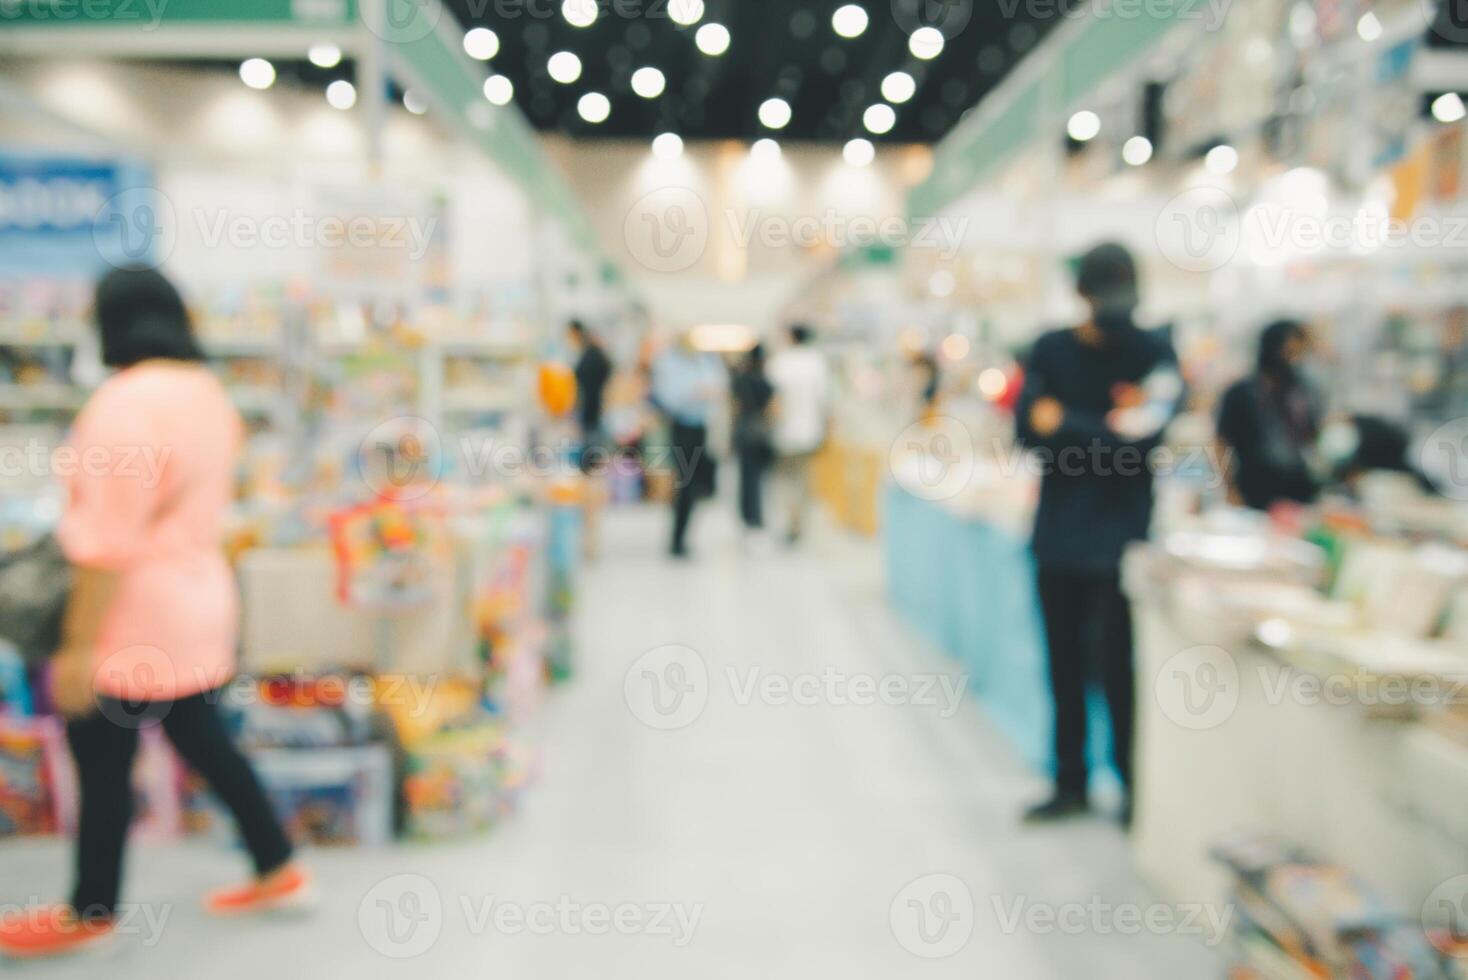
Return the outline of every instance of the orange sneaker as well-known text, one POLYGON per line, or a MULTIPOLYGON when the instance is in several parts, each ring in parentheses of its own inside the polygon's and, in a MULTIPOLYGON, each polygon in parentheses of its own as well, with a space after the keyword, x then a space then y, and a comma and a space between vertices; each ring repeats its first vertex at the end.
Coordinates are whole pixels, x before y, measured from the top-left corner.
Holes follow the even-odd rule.
POLYGON ((208 894, 204 901, 205 911, 217 916, 235 916, 267 911, 309 909, 314 902, 314 890, 311 875, 296 864, 290 864, 262 879, 257 879, 245 885, 222 888, 208 894))
POLYGON ((69 906, 59 905, 27 908, 12 911, 0 916, 0 957, 15 960, 36 960, 77 954, 103 944, 113 937, 113 924, 109 921, 80 920, 69 906))

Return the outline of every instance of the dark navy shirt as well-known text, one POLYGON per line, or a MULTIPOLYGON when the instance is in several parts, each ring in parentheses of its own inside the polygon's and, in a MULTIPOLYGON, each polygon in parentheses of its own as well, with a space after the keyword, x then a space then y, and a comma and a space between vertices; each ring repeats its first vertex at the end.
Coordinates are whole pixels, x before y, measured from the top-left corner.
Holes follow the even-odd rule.
MULTIPOLYGON (((1017 435, 1022 445, 1034 451, 1042 470, 1042 485, 1032 544, 1037 563, 1043 568, 1112 574, 1118 570, 1128 543, 1147 538, 1152 513, 1153 475, 1149 457, 1162 441, 1162 432, 1135 441, 1121 437, 1108 426, 1105 418, 1114 408, 1118 385, 1141 385, 1158 371, 1177 373, 1177 361, 1169 341, 1160 334, 1129 327, 1096 346, 1082 342, 1072 328, 1046 333, 1035 343, 1026 371, 1024 388, 1017 407, 1017 435), (1046 397, 1059 401, 1065 414, 1059 430, 1042 439, 1030 426, 1030 411, 1036 400, 1046 397)), ((1168 406, 1166 417, 1169 421, 1183 402, 1180 377, 1175 400, 1168 406)))

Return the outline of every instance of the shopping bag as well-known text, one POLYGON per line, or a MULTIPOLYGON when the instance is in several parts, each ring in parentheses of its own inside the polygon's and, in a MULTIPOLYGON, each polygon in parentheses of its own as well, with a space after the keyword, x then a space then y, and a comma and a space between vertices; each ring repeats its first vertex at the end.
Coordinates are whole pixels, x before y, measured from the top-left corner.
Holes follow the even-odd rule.
POLYGON ((56 537, 48 533, 26 547, 0 556, 0 636, 9 641, 19 650, 27 663, 33 665, 49 657, 60 644, 62 620, 71 586, 71 568, 56 537))

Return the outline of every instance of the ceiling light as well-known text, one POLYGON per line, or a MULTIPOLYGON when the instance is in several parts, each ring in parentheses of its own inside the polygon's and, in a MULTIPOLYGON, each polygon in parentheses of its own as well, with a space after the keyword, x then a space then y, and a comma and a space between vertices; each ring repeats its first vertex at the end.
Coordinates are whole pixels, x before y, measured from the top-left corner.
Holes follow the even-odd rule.
POLYGON ((857 138, 846 143, 843 149, 843 157, 848 164, 855 167, 865 167, 872 163, 875 158, 875 147, 869 140, 862 138, 857 138))
POLYGON ((669 0, 668 5, 669 15, 674 22, 682 26, 690 26, 702 19, 705 9, 704 0, 669 0))
POLYGON ((771 138, 761 138, 752 145, 750 151, 751 157, 762 162, 773 162, 781 157, 781 148, 779 143, 771 138))
POLYGON ((588 27, 595 23, 598 17, 598 0, 564 0, 561 7, 562 16, 572 27, 583 28, 588 27))
POLYGON ((600 92, 588 92, 579 99, 577 104, 578 112, 582 119, 589 123, 596 124, 603 122, 609 117, 611 108, 609 99, 600 92))
POLYGON ((695 36, 695 42, 700 51, 709 56, 719 56, 725 53, 730 45, 730 33, 726 27, 721 24, 709 23, 700 27, 695 36))
POLYGON ((1095 138, 1100 132, 1102 124, 1100 118, 1095 112, 1088 110, 1081 110, 1071 116, 1067 126, 1067 131, 1070 138, 1078 142, 1087 142, 1095 138))
POLYGON ((252 89, 263 90, 270 88, 276 80, 276 71, 270 62, 262 58, 250 58, 241 63, 239 70, 239 75, 243 83, 252 89))
POLYGON ((317 67, 325 69, 336 67, 342 61, 342 51, 340 47, 333 43, 324 42, 311 45, 308 50, 308 60, 317 67))
POLYGON ((1122 153, 1123 161, 1132 166, 1142 166, 1151 160, 1154 151, 1152 142, 1146 137, 1138 135, 1127 140, 1123 147, 1122 153))
POLYGON ((788 125, 792 117, 792 110, 788 102, 778 97, 769 99, 760 105, 758 112, 760 122, 766 127, 772 129, 780 129, 788 125))
POLYGON ((568 51, 560 51, 551 55, 547 62, 548 73, 555 81, 564 84, 571 84, 581 77, 582 69, 582 63, 578 56, 568 51))
POLYGON ((1431 108, 1432 114, 1437 121, 1444 123, 1454 123, 1464 119, 1468 111, 1461 96, 1455 92, 1449 92, 1440 96, 1433 101, 1431 108))
POLYGON ((1205 165, 1211 173, 1221 176, 1231 173, 1235 170, 1239 162, 1239 155, 1236 149, 1227 144, 1221 144, 1212 148, 1205 157, 1205 165))
POLYGON ((496 106, 505 106, 512 101, 514 94, 514 86, 512 80, 503 75, 495 74, 486 79, 483 86, 483 92, 487 100, 496 106))
POLYGON ((912 55, 921 60, 930 60, 937 57, 943 51, 945 44, 945 38, 941 31, 933 27, 921 27, 912 33, 909 42, 909 49, 912 55))
POLYGON ((667 160, 678 159, 684 152, 684 142, 680 136, 674 133, 668 132, 658 136, 653 140, 652 147, 654 155, 660 159, 667 160))
POLYGON ((651 67, 643 67, 634 72, 631 78, 631 84, 634 91, 638 96, 649 99, 655 98, 662 94, 665 89, 665 76, 659 69, 651 67))
POLYGON ((857 4, 847 4, 837 9, 834 13, 832 19, 833 28, 837 34, 844 38, 854 38, 860 36, 868 27, 869 20, 866 10, 857 4))
POLYGON ((868 131, 877 135, 882 135, 891 131, 896 121, 896 113, 892 108, 884 103, 878 103, 868 107, 863 116, 863 124, 868 131))
POLYGON ((415 115, 422 115, 426 113, 428 108, 427 103, 413 90, 409 89, 404 91, 402 101, 405 109, 409 112, 415 115))
POLYGON ((500 49, 500 42, 496 33, 488 28, 476 27, 466 33, 463 40, 463 46, 466 53, 472 58, 483 61, 489 60, 496 56, 500 49))
POLYGON ((903 104, 912 98, 916 90, 916 83, 912 75, 902 71, 898 71, 885 76, 881 86, 881 92, 884 99, 893 104, 903 104))
POLYGON ((1381 38, 1384 32, 1383 26, 1377 15, 1373 12, 1368 11, 1359 18, 1357 25, 1357 32, 1362 41, 1373 42, 1381 38))
POLYGON ((351 109, 355 105, 357 98, 357 93, 353 84, 345 80, 337 80, 330 83, 326 89, 326 99, 332 107, 343 111, 351 109))

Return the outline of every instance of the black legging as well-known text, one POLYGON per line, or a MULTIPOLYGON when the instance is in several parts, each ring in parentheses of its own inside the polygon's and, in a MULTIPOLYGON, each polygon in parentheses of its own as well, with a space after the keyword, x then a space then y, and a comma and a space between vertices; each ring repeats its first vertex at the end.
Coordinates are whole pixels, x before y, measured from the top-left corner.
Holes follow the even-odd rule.
POLYGON ((84 918, 110 918, 117 906, 126 840, 133 809, 132 767, 141 728, 160 720, 166 736, 186 763, 206 778, 212 790, 233 815, 259 876, 283 867, 291 858, 292 848, 250 764, 233 743, 212 700, 218 695, 211 692, 171 702, 154 702, 142 705, 105 700, 100 711, 67 724, 67 736, 79 773, 81 807, 77 837, 75 878, 72 905, 84 918))
POLYGON ((741 449, 738 456, 739 472, 739 500, 742 522, 747 529, 756 530, 763 528, 763 510, 762 501, 764 473, 768 469, 770 453, 763 447, 741 449))

